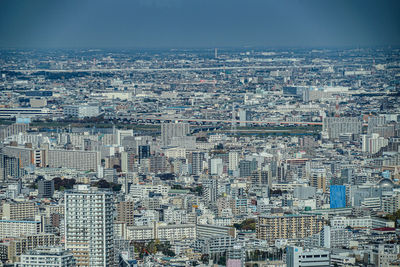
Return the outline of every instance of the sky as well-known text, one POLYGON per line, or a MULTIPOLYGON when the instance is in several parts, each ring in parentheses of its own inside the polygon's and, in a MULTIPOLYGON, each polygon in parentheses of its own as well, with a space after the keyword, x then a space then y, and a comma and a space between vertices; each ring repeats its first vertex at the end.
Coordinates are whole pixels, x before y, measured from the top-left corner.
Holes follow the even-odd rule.
POLYGON ((400 45, 400 0, 394 0, 0 0, 0 47, 9 48, 15 47, 20 48, 202 48, 225 47, 321 47, 396 46, 400 45))

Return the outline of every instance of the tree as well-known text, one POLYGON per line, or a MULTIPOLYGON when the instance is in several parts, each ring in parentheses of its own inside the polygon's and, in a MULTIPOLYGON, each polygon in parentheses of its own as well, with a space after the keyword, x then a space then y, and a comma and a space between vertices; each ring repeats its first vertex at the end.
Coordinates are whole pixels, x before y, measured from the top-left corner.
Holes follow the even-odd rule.
POLYGON ((200 259, 203 264, 208 264, 209 262, 209 254, 202 254, 201 257, 201 259, 200 259))
POLYGON ((102 179, 93 184, 93 186, 94 186, 99 188, 110 189, 115 192, 119 192, 121 189, 122 185, 117 183, 107 182, 106 180, 102 179))
POLYGON ((191 189, 191 191, 195 193, 200 196, 204 195, 203 194, 203 189, 202 185, 200 185, 196 186, 197 187, 191 189))
POLYGON ((76 180, 72 178, 73 179, 66 179, 68 178, 62 179, 59 177, 57 177, 53 179, 54 183, 55 190, 59 190, 61 191, 67 189, 72 189, 74 185, 75 183, 76 185, 76 180))
POLYGON ((247 219, 238 224, 236 223, 233 225, 236 229, 241 230, 251 231, 255 231, 256 227, 256 220, 254 219, 247 219))
POLYGON ((399 225, 398 221, 400 220, 400 210, 398 210, 392 214, 386 215, 385 218, 387 219, 395 222, 396 227, 400 226, 399 225))

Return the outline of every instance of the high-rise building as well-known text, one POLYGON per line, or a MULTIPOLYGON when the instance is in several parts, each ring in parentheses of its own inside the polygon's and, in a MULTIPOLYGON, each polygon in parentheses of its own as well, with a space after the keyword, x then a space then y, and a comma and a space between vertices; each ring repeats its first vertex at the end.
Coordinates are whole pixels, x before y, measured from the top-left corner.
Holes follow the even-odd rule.
POLYGON ((243 127, 248 125, 247 121, 250 121, 251 119, 251 117, 250 112, 244 109, 239 109, 239 114, 240 126, 242 126, 243 127))
POLYGON ((20 167, 21 163, 19 159, 15 157, 10 156, 0 153, 0 180, 5 180, 9 178, 18 178, 22 175, 22 171, 23 171, 20 167))
POLYGON ((323 121, 323 131, 327 133, 330 140, 331 139, 338 139, 340 134, 349 133, 356 135, 358 135, 362 133, 362 124, 361 120, 357 117, 326 117, 323 121))
POLYGON ((65 116, 78 117, 76 118, 94 117, 98 116, 100 113, 99 106, 85 105, 73 105, 69 106, 65 106, 63 109, 63 112, 65 116))
POLYGON ((330 208, 345 208, 346 206, 346 187, 343 185, 331 185, 330 188, 330 208))
POLYGON ((218 180, 216 179, 211 178, 209 179, 205 179, 203 182, 203 188, 204 192, 203 195, 205 200, 207 200, 207 202, 211 202, 212 203, 217 201, 218 191, 218 180))
POLYGON ((257 238, 261 239, 266 240, 271 243, 278 239, 301 239, 312 235, 316 233, 320 232, 323 227, 323 220, 316 215, 282 215, 275 216, 259 216, 257 226, 257 238))
POLYGON ((65 167, 79 170, 88 171, 96 171, 101 162, 101 157, 100 152, 96 151, 71 150, 70 150, 48 150, 47 157, 47 166, 54 168, 65 167))
POLYGON ((389 140, 383 137, 380 137, 379 134, 374 133, 370 135, 362 135, 362 151, 365 152, 372 154, 374 154, 380 151, 381 148, 386 146, 389 144, 389 140))
POLYGON ((370 116, 368 119, 368 124, 367 133, 370 134, 371 134, 375 132, 375 127, 379 127, 385 125, 386 121, 386 120, 385 116, 370 116))
POLYGON ((54 192, 54 181, 52 180, 47 180, 43 179, 38 181, 38 197, 41 198, 50 198, 53 196, 54 192))
POLYGON ((133 201, 120 201, 116 206, 117 216, 116 221, 119 222, 126 223, 127 226, 133 226, 134 224, 134 210, 135 202, 133 201))
POLYGON ((254 185, 260 185, 269 186, 269 188, 271 188, 272 182, 272 175, 270 170, 268 171, 259 169, 259 170, 253 172, 251 176, 251 184, 254 185))
POLYGON ((213 175, 222 175, 223 169, 223 162, 221 158, 212 158, 214 159, 210 159, 209 170, 210 168, 210 174, 213 175))
POLYGON ((186 136, 191 133, 190 132, 190 127, 188 123, 162 123, 161 126, 161 136, 162 146, 166 146, 170 145, 171 142, 173 137, 181 137, 186 136))
POLYGON ((310 186, 311 186, 317 189, 322 189, 323 192, 326 192, 326 170, 323 168, 317 168, 315 169, 311 169, 310 180, 310 186))
POLYGON ((114 260, 113 241, 113 197, 111 192, 96 190, 87 185, 77 185, 73 190, 65 193, 65 248, 70 250, 76 259, 78 266, 88 266, 99 267, 112 266, 114 260))
POLYGON ((203 168, 203 163, 205 156, 206 155, 202 152, 193 152, 188 155, 188 161, 191 167, 191 174, 195 175, 199 175, 202 172, 203 168))
POLYGON ((234 171, 238 170, 239 162, 239 153, 234 151, 230 151, 232 152, 229 152, 228 166, 228 170, 230 171, 234 171))
POLYGON ((29 128, 29 124, 27 123, 15 123, 0 129, 0 139, 2 140, 10 136, 15 135, 26 132, 29 128))
POLYGON ((240 177, 247 177, 251 176, 252 172, 256 170, 258 165, 256 160, 254 158, 252 161, 246 160, 241 160, 239 163, 240 177))
POLYGON ((25 221, 19 220, 0 220, 0 239, 6 238, 9 237, 17 237, 25 235, 32 235, 37 234, 42 232, 43 226, 42 228, 42 224, 40 221, 28 220, 23 220, 25 221))
POLYGON ((138 147, 138 151, 139 163, 140 163, 142 159, 149 158, 150 156, 150 145, 139 145, 138 147))

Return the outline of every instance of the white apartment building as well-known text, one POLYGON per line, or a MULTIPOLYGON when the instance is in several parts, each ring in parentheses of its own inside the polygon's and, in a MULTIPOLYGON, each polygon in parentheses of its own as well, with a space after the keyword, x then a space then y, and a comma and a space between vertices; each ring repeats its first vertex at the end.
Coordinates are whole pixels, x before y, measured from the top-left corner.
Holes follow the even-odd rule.
POLYGON ((41 226, 41 222, 39 221, 28 221, 6 220, 0 220, 0 239, 2 239, 8 237, 18 237, 24 235, 32 235, 40 233, 42 228, 41 226))
POLYGON ((73 191, 69 191, 65 193, 65 248, 71 251, 76 259, 79 266, 84 266, 99 267, 112 266, 114 254, 113 245, 113 197, 111 192, 91 189, 89 185, 76 185, 73 191))
POLYGON ((135 226, 127 228, 127 236, 129 240, 148 240, 155 239, 173 241, 177 240, 194 239, 196 238, 196 228, 195 224, 174 224, 170 225, 157 223, 152 224, 154 225, 148 226, 135 226))
POLYGON ((357 135, 362 133, 362 124, 361 120, 357 117, 326 117, 323 121, 323 132, 327 132, 329 139, 335 139, 339 138, 339 135, 345 133, 350 133, 355 134, 357 135))
POLYGON ((96 171, 101 162, 100 152, 94 151, 70 150, 49 150, 48 152, 47 163, 50 168, 57 168, 62 167, 75 169, 85 171, 89 171, 91 170, 96 171))
POLYGON ((375 133, 374 133, 370 135, 363 135, 361 136, 362 140, 362 151, 365 152, 372 154, 379 152, 379 150, 383 147, 387 146, 389 142, 388 139, 379 136, 379 134, 375 133))
POLYGON ((335 217, 330 220, 330 224, 332 228, 345 228, 349 226, 353 228, 371 228, 390 227, 394 227, 394 222, 388 221, 383 219, 370 217, 369 216, 365 217, 356 217, 352 218, 344 217, 336 216, 338 217, 335 217))
POLYGON ((234 171, 238 170, 239 162, 239 154, 240 153, 232 151, 234 152, 229 152, 229 156, 228 170, 233 171, 234 171))
POLYGON ((15 266, 20 267, 71 267, 76 266, 76 261, 72 254, 59 247, 51 247, 49 248, 40 248, 26 252, 20 256, 20 262, 15 264, 15 266))
POLYGON ((163 146, 167 146, 171 144, 173 136, 174 137, 181 137, 186 136, 191 133, 190 132, 190 127, 188 123, 162 123, 161 126, 161 138, 162 144, 163 146))
POLYGON ((169 186, 159 185, 132 185, 129 192, 132 197, 137 197, 141 198, 150 196, 149 195, 149 192, 153 192, 156 193, 164 195, 162 196, 167 196, 170 189, 170 187, 169 186))
POLYGON ((66 106, 63 108, 63 112, 65 116, 69 116, 81 118, 90 117, 95 117, 99 115, 100 113, 99 106, 83 105, 72 105, 70 106, 66 106))

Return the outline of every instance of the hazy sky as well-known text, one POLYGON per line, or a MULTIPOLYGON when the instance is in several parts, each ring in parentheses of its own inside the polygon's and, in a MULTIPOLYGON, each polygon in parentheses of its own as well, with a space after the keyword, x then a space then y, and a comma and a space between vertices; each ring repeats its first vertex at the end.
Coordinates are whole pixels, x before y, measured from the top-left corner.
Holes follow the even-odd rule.
POLYGON ((0 47, 101 47, 151 48, 214 47, 241 47, 248 46, 271 47, 290 47, 305 46, 309 47, 340 46, 400 45, 400 0, 0 0, 0 47))

